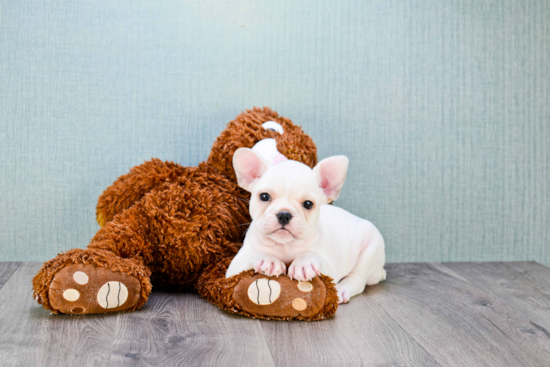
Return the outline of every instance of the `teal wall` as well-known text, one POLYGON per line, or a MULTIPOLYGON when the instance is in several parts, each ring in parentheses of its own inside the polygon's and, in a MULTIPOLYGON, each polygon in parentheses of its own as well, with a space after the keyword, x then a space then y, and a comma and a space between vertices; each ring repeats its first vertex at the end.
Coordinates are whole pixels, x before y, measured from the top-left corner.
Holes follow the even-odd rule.
POLYGON ((550 1, 499 0, 425 1, 299 1, 291 0, 263 1, 101 0, 87 1, 0 0, 0 260, 45 260, 71 247, 85 247, 98 228, 94 218, 97 197, 110 183, 133 166, 154 156, 192 166, 205 159, 216 136, 237 113, 252 106, 270 106, 304 127, 318 145, 320 157, 344 153, 352 161, 347 182, 337 204, 376 223, 386 238, 388 261, 535 260, 550 266, 550 1))

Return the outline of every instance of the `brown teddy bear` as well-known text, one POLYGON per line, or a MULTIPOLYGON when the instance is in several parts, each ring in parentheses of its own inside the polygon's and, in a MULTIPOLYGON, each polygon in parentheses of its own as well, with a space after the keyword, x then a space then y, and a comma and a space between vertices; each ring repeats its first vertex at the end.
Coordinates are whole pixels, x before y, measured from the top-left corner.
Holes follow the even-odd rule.
POLYGON ((267 108, 254 108, 243 113, 230 123, 217 139, 207 160, 196 167, 184 167, 175 163, 154 159, 134 168, 127 174, 122 176, 100 196, 97 207, 97 220, 101 227, 86 249, 75 249, 68 251, 45 263, 33 280, 34 295, 37 302, 54 313, 86 314, 136 310, 145 305, 152 288, 151 283, 180 288, 196 288, 199 294, 223 309, 256 318, 318 320, 333 315, 337 307, 336 291, 331 279, 322 275, 309 282, 298 282, 287 277, 271 278, 250 271, 225 279, 225 272, 231 260, 238 250, 250 219, 248 208, 249 193, 238 187, 232 164, 233 153, 240 147, 252 148, 260 140, 271 138, 276 140, 277 150, 289 159, 300 161, 312 167, 317 163, 316 148, 311 138, 290 120, 267 108), (270 120, 280 125, 284 133, 268 128, 270 120))

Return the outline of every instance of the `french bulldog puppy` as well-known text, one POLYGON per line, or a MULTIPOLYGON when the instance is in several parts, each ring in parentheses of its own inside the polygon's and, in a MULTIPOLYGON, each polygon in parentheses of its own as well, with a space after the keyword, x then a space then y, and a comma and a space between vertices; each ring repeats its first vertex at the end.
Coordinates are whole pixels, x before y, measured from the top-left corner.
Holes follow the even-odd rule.
POLYGON ((346 177, 349 160, 344 156, 336 156, 325 159, 317 164, 313 170, 300 162, 288 160, 275 152, 261 154, 262 151, 269 151, 269 142, 264 142, 262 147, 240 148, 234 153, 233 164, 239 186, 251 193, 250 212, 252 219, 242 247, 231 263, 226 273, 227 278, 246 270, 253 269, 268 276, 278 276, 286 273, 288 263, 288 276, 299 281, 307 281, 322 273, 334 279, 338 291, 339 303, 346 303, 354 296, 363 292, 366 285, 374 285, 385 279, 385 254, 383 237, 373 224, 329 203, 337 199, 346 177))

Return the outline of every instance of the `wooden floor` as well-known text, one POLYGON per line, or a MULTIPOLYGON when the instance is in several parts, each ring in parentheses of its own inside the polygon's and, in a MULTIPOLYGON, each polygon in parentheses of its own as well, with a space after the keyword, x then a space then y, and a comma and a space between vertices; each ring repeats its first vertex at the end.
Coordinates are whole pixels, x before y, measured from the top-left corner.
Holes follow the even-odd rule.
POLYGON ((317 322, 294 322, 260 321, 225 313, 194 294, 154 291, 145 307, 138 312, 105 315, 79 316, 52 315, 34 302, 31 291, 31 279, 41 265, 37 263, 0 263, 0 366, 111 366, 126 365, 183 366, 206 365, 235 366, 359 366, 550 366, 550 269, 533 262, 508 263, 455 263, 393 264, 387 266, 388 280, 382 284, 371 287, 338 310, 334 319, 317 322))

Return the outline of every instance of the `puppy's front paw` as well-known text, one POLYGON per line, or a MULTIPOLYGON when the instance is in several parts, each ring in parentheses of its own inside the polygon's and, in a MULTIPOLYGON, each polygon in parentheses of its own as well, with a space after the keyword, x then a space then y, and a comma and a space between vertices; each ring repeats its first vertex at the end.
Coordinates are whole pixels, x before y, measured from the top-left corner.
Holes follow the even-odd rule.
POLYGON ((318 261, 313 258, 307 257, 301 258, 296 258, 291 264, 289 268, 288 274, 291 279, 295 279, 301 281, 308 281, 312 279, 320 274, 320 265, 318 261))
POLYGON ((254 264, 254 268, 256 272, 261 273, 267 276, 278 276, 286 273, 286 266, 283 262, 276 258, 270 255, 265 254, 260 257, 254 264))

